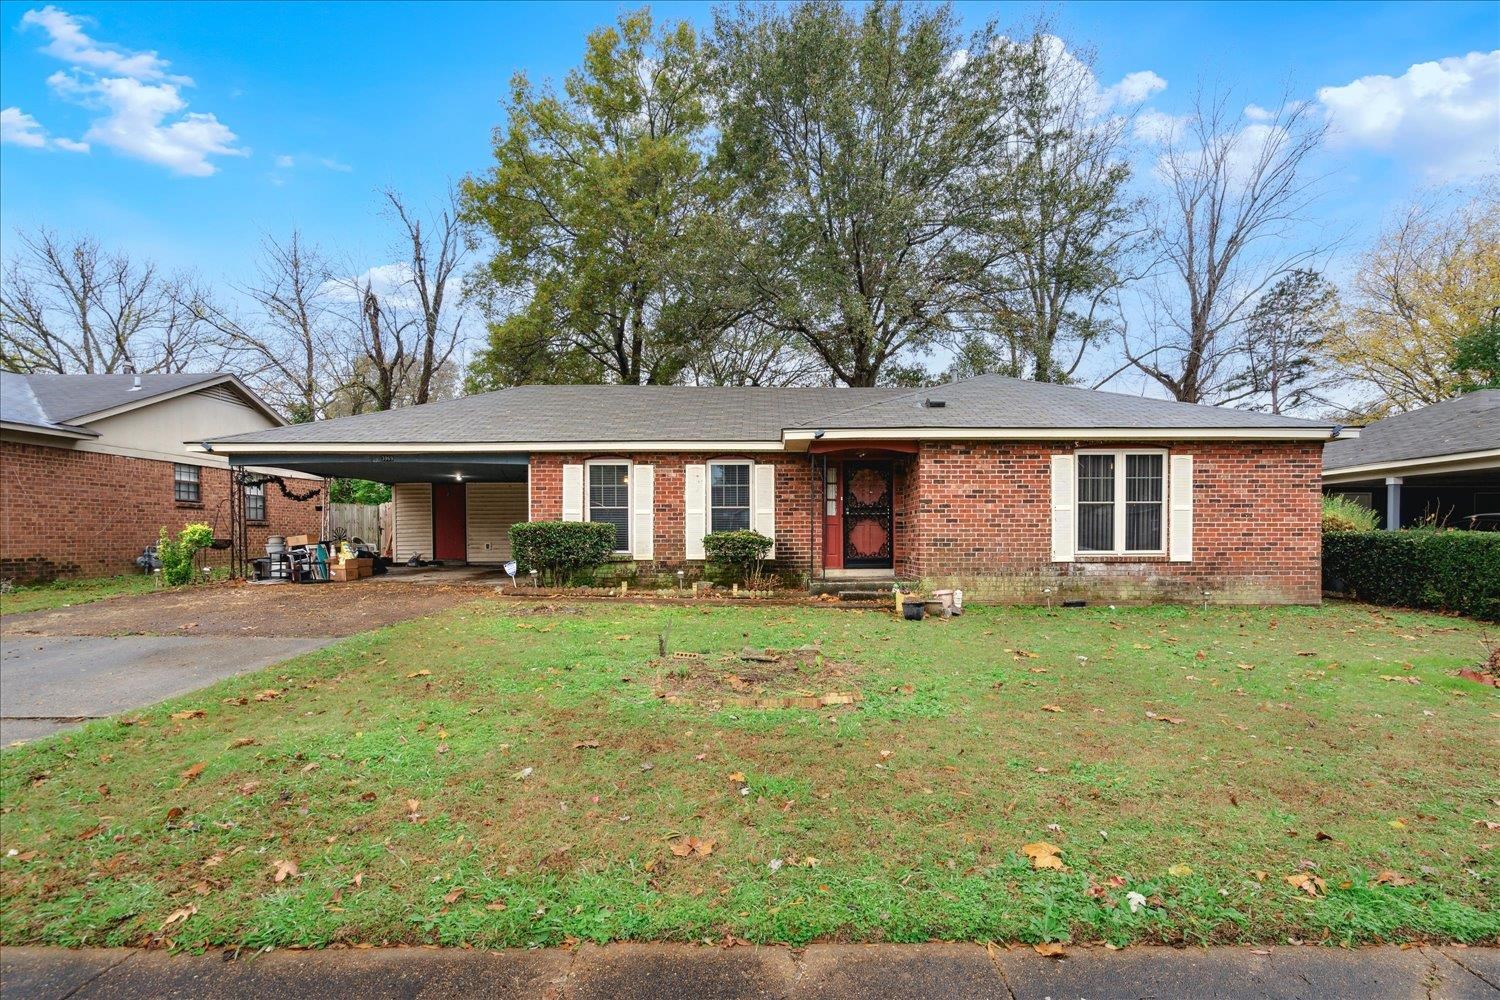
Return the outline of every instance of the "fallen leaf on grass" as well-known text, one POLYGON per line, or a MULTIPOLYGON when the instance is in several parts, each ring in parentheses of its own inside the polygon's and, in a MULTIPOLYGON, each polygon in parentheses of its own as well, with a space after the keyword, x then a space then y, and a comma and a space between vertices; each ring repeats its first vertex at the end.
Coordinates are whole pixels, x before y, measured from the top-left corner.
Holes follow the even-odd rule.
POLYGON ((507 909, 507 904, 501 901, 492 901, 485 906, 485 909, 489 911, 503 911, 507 909))
POLYGON ((277 883, 283 882, 287 877, 296 877, 299 873, 299 867, 294 861, 286 860, 277 860, 272 862, 274 869, 274 881, 277 883))
POLYGON ((1044 957, 1055 958, 1060 958, 1064 956, 1064 945, 1053 942, 1045 942, 1033 945, 1033 948, 1036 953, 1044 957))
POLYGON ((1148 710, 1146 717, 1153 720, 1175 725, 1183 724, 1185 719, 1178 717, 1162 716, 1148 710))
POLYGON ((1404 829, 1407 824, 1401 819, 1393 819, 1387 824, 1394 829, 1404 829))
POLYGON ((101 834, 106 827, 102 824, 98 824, 78 834, 76 838, 81 841, 91 839, 101 834))
POLYGON ((1053 713, 1060 713, 1064 711, 1060 706, 1049 704, 1040 706, 1042 711, 1053 713))
POLYGON ((195 903, 188 906, 172 911, 159 927, 158 934, 163 934, 171 928, 184 922, 199 911, 195 903))
POLYGON ((1066 870, 1060 856, 1061 848, 1046 842, 1034 842, 1023 845, 1022 854, 1030 858, 1035 869, 1066 870))
POLYGON ((259 702, 264 702, 274 700, 281 696, 281 691, 274 689, 267 689, 260 692, 255 695, 255 700, 259 702))
POLYGON ((599 741, 591 739, 575 742, 572 748, 576 750, 587 749, 594 749, 599 747, 599 741))
POLYGON ((1307 872, 1298 872, 1284 877, 1286 883, 1306 893, 1315 899, 1326 892, 1326 884, 1322 878, 1307 872))
POLYGON ((716 841, 710 838, 700 838, 694 835, 688 835, 669 845, 673 854, 679 857, 699 856, 701 857, 710 855, 715 847, 716 841))
POLYGON ((190 709, 177 712, 171 713, 171 719, 180 721, 185 720, 204 717, 207 713, 202 709, 190 709))
POLYGON ((1381 679, 1388 682, 1407 683, 1405 684, 1419 685, 1421 682, 1419 677, 1411 675, 1381 675, 1381 679))
POLYGON ((1372 884, 1383 885, 1401 886, 1414 884, 1415 880, 1401 875, 1398 873, 1390 870, 1386 870, 1381 872, 1372 880, 1372 884))
POLYGON ((431 669, 422 669, 417 671, 406 674, 407 678, 414 678, 431 675, 431 669))
POLYGON ((1189 876, 1193 873, 1193 869, 1189 865, 1182 863, 1172 865, 1168 868, 1167 873, 1174 877, 1180 878, 1189 876))
POLYGON ((731 772, 727 777, 729 781, 739 784, 742 784, 746 782, 746 776, 743 772, 737 771, 735 772, 731 772))
POLYGON ((1126 894, 1126 899, 1131 913, 1136 913, 1148 904, 1145 896, 1139 892, 1131 891, 1126 894))
POLYGON ((237 739, 231 742, 227 748, 234 749, 255 745, 257 741, 254 738, 247 737, 237 739))
POLYGON ((445 904, 451 905, 463 896, 465 891, 463 887, 458 887, 451 890, 442 897, 445 904))
POLYGON ((206 766, 206 762, 199 762, 179 772, 179 776, 187 783, 195 779, 202 773, 206 766))

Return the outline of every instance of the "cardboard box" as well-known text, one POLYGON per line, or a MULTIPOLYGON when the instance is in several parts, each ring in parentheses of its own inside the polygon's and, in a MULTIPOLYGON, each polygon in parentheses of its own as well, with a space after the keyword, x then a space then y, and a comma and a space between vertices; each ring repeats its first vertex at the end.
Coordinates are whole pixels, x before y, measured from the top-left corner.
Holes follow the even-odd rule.
POLYGON ((370 557, 364 557, 351 560, 346 560, 346 564, 351 563, 357 568, 357 574, 358 578, 370 577, 374 575, 374 559, 370 557))
POLYGON ((331 582, 343 583, 358 579, 358 575, 357 568, 348 566, 340 563, 334 563, 329 565, 329 578, 331 582))
POLYGON ((286 536, 286 546, 291 547, 306 546, 312 544, 312 539, 307 535, 298 535, 286 536))

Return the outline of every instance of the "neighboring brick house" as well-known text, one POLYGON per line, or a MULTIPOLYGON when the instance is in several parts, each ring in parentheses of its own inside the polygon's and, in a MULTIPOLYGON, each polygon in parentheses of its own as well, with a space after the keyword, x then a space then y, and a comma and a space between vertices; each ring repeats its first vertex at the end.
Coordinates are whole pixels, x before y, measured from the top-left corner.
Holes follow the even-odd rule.
POLYGON ((204 446, 238 464, 272 464, 320 475, 353 475, 394 484, 396 557, 497 564, 509 557, 508 525, 527 519, 598 520, 616 525, 620 566, 647 576, 702 567, 706 533, 749 526, 775 538, 775 568, 813 583, 854 580, 873 587, 898 579, 962 587, 975 596, 1017 601, 1082 599, 1124 601, 1317 602, 1319 598, 1321 445, 1347 431, 1327 423, 986 376, 926 389, 871 389, 530 386, 405 409, 215 438, 204 446))
MULTIPOLYGON (((226 459, 190 448, 186 442, 212 435, 282 427, 284 421, 234 376, 219 374, 143 375, 25 375, 0 372, 0 578, 23 581, 136 572, 135 560, 164 527, 174 533, 190 522, 207 522, 219 537, 229 538, 230 470, 226 459)), ((321 521, 322 497, 298 503, 283 495, 273 482, 247 490, 247 540, 252 551, 262 551, 267 534, 316 534, 321 521)), ((301 493, 317 485, 304 473, 284 472, 291 490, 301 493)), ((223 561, 223 552, 210 552, 209 562, 223 561)))

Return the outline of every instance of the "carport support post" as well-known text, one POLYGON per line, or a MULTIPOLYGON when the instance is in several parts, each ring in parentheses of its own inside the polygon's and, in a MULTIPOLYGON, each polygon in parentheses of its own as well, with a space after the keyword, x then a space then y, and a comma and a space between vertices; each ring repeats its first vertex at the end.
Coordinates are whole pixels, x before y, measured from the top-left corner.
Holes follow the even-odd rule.
POLYGON ((1403 482, 1402 477, 1387 477, 1385 481, 1386 491, 1386 499, 1385 530, 1391 531, 1398 530, 1401 525, 1401 486, 1403 482))

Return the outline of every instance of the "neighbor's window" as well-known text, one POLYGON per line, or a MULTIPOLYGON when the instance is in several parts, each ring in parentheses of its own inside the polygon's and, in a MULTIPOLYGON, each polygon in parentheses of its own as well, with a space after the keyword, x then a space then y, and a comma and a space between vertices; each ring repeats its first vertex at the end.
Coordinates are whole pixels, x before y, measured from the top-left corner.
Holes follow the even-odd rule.
POLYGON ((751 467, 749 463, 711 463, 709 467, 710 483, 710 532, 748 530, 751 525, 750 511, 751 467))
POLYGON ((1078 551, 1098 553, 1156 553, 1164 550, 1165 496, 1165 455, 1159 452, 1095 452, 1079 452, 1077 460, 1078 551))
POLYGON ((177 502, 196 503, 201 502, 200 471, 196 465, 174 464, 174 497, 177 502))
POLYGON ((596 522, 609 523, 615 527, 615 551, 630 551, 629 464, 597 463, 588 466, 589 507, 588 520, 596 522))
POLYGON ((266 506, 265 484, 248 484, 244 486, 245 510, 245 518, 250 521, 263 521, 267 519, 266 506))

